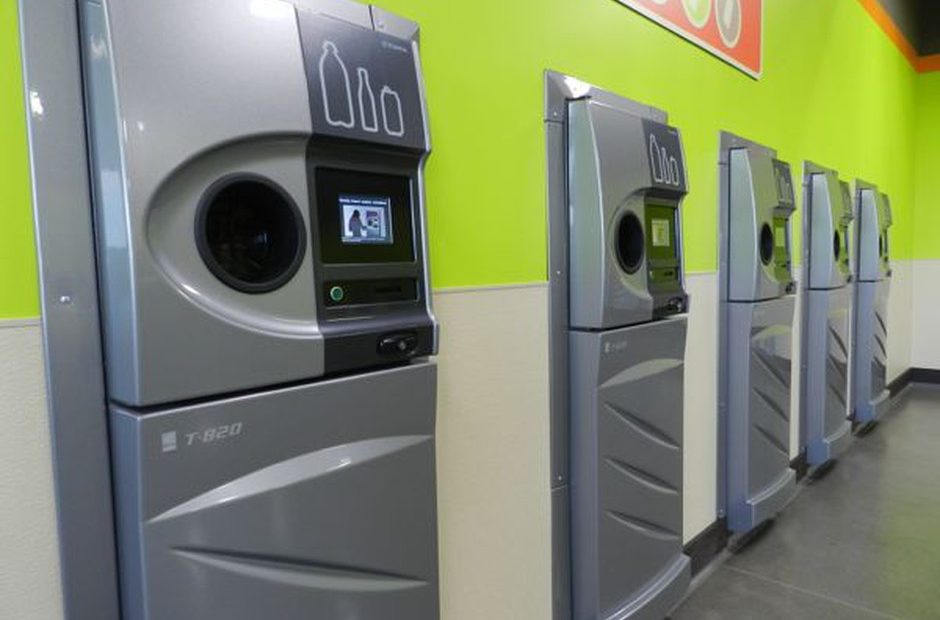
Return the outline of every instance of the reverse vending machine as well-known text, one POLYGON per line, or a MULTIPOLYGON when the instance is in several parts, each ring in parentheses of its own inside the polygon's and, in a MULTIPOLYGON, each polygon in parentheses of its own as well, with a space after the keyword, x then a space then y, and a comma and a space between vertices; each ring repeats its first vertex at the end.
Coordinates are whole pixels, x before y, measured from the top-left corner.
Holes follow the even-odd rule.
POLYGON ((889 198, 873 185, 857 179, 856 190, 855 251, 853 256, 856 276, 854 291, 852 364, 853 394, 853 421, 861 426, 877 422, 890 405, 890 396, 887 386, 887 310, 892 271, 890 261, 889 227, 893 224, 889 198))
POLYGON ((687 191, 686 169, 680 132, 667 124, 667 114, 555 73, 547 77, 552 293, 552 369, 564 389, 553 393, 554 437, 570 428, 568 439, 554 445, 569 458, 554 456, 554 499, 570 497, 570 503, 555 507, 556 547, 556 616, 579 620, 662 619, 682 598, 690 581, 690 561, 682 549, 682 473, 683 383, 688 301, 685 291, 682 256, 680 204, 687 191), (570 567, 570 609, 564 609, 566 579, 570 567))
POLYGON ((806 161, 804 167, 803 268, 801 282, 802 296, 800 418, 801 440, 809 467, 819 467, 836 458, 851 441, 851 425, 848 408, 850 321, 852 275, 849 252, 849 230, 853 217, 851 190, 846 182, 840 181, 836 171, 806 161))
POLYGON ((790 219, 795 209, 794 191, 789 164, 776 158, 776 151, 727 133, 722 133, 720 158, 719 309, 719 402, 720 444, 719 514, 726 517, 729 531, 744 534, 777 514, 795 492, 795 472, 789 467, 792 334, 796 287, 792 276, 790 219))
POLYGON ((429 302, 422 171, 429 147, 415 24, 371 6, 345 2, 256 0, 84 0, 80 3, 94 197, 123 614, 125 620, 360 618, 430 620, 438 618, 434 433, 437 329, 429 302))

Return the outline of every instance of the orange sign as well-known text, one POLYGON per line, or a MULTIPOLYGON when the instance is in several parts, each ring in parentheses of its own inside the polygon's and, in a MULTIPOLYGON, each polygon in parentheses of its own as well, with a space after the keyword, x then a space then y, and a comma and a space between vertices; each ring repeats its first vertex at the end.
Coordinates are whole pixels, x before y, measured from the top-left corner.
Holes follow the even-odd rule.
POLYGON ((617 0, 623 4, 637 11, 752 76, 759 79, 762 69, 762 44, 763 0, 617 0))

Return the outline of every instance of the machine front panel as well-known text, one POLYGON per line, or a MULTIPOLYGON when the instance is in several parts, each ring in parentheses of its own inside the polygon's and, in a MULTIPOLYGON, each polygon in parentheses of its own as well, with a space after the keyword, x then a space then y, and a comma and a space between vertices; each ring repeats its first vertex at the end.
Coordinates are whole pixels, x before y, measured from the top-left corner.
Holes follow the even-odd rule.
POLYGON ((851 287, 844 287, 833 290, 807 290, 803 339, 804 371, 801 384, 803 407, 801 429, 809 465, 817 466, 837 457, 846 446, 851 436, 848 405, 850 325, 850 311, 851 287))
POLYGON ((790 468, 790 406, 792 350, 792 326, 795 297, 789 296, 780 299, 750 304, 729 304, 729 322, 728 371, 730 379, 728 390, 728 507, 729 529, 737 532, 748 531, 776 513, 789 500, 795 489, 795 479, 790 468))
POLYGON ((682 437, 684 356, 687 320, 682 317, 601 333, 573 332, 570 337, 572 377, 572 551, 575 618, 660 618, 678 602, 689 581, 689 560, 682 552, 682 437))
POLYGON ((687 191, 685 166, 680 134, 676 129, 610 106, 588 100, 579 100, 569 103, 568 134, 569 228, 570 264, 570 321, 573 328, 604 329, 620 327, 682 312, 687 308, 682 271, 681 221, 678 215, 680 201, 687 191))
POLYGON ((856 282, 854 316, 854 347, 852 352, 853 382, 854 420, 859 423, 867 423, 879 419, 889 405, 889 393, 887 389, 887 314, 890 279, 877 282, 856 282))
POLYGON ((307 184, 303 157, 312 126, 296 20, 292 8, 261 19, 248 0, 151 1, 82 1, 82 34, 100 280, 109 397, 131 405, 151 405, 318 376, 323 373, 323 350, 316 324, 312 267, 307 250, 307 184), (255 231, 252 252, 228 224, 239 218, 255 231), (244 349, 253 351, 259 362, 250 368, 239 360, 244 349), (212 36, 191 26, 195 23, 211 26, 212 36))
POLYGON ((795 208, 792 181, 787 163, 775 159, 772 151, 758 145, 744 146, 728 151, 726 167, 727 203, 720 207, 727 210, 728 229, 723 233, 723 242, 727 244, 727 271, 722 277, 727 278, 727 298, 733 301, 755 301, 775 298, 793 291, 790 218, 795 208))
POLYGON ((435 366, 423 364, 146 415, 115 409, 111 427, 119 440, 115 454, 120 533, 124 560, 139 559, 125 565, 124 608, 127 620, 280 619, 363 617, 408 620, 437 618, 437 564, 434 454, 435 366))

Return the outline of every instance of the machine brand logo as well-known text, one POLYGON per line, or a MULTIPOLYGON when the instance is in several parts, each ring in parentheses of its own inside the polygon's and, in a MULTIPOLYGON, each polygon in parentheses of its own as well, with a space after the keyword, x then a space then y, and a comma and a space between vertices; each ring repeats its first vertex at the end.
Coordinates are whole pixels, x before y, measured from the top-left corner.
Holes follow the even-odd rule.
MULTIPOLYGON (((190 447, 214 443, 236 437, 242 433, 243 427, 243 422, 237 422, 232 424, 213 427, 199 431, 184 434, 184 447, 190 447)), ((161 447, 163 453, 176 452, 178 448, 178 433, 175 431, 166 432, 161 435, 161 447)))
POLYGON ((604 342, 604 354, 618 353, 623 351, 628 348, 628 344, 627 340, 623 340, 616 342, 604 342))

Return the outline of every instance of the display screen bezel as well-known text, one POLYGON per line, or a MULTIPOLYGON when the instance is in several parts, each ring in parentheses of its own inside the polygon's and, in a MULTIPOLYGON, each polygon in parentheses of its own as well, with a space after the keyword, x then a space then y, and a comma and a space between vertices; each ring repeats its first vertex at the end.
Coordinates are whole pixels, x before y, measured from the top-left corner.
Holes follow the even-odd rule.
POLYGON ((411 263, 415 261, 414 233, 414 197, 412 180, 409 176, 385 174, 349 169, 317 167, 314 172, 315 191, 320 259, 323 264, 344 264, 411 263), (343 209, 340 200, 340 196, 376 197, 389 200, 389 225, 392 236, 390 243, 347 243, 343 241, 344 235, 343 209))

